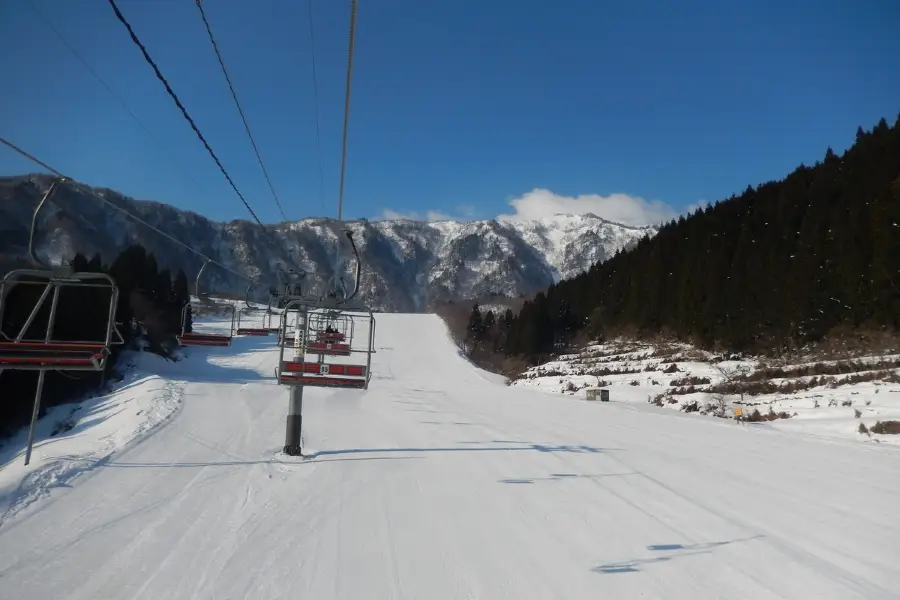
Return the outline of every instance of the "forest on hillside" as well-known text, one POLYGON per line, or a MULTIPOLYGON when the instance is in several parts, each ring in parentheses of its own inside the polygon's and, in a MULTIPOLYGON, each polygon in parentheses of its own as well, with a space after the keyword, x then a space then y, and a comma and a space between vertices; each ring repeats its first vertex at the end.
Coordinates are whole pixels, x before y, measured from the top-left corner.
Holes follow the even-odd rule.
MULTIPOLYGON (((181 332, 181 309, 189 300, 188 282, 184 272, 180 271, 173 277, 168 269, 160 269, 154 256, 147 253, 143 247, 135 245, 124 249, 110 266, 103 266, 99 254, 89 260, 79 253, 70 263, 75 272, 105 272, 115 280, 119 293, 114 319, 125 343, 111 347, 111 354, 103 372, 73 372, 47 371, 42 397, 42 413, 50 407, 79 399, 114 377, 117 361, 123 349, 136 347, 140 340, 152 351, 166 356, 177 343, 174 336, 181 332)), ((61 288, 52 337, 52 341, 103 341, 111 298, 109 290, 90 285, 61 288)), ((38 371, 2 370, 0 374, 0 438, 11 433, 26 423, 31 414, 38 375, 38 371)), ((26 323, 43 290, 44 285, 20 284, 12 287, 4 298, 3 320, 0 324, 0 339, 14 338, 26 323)), ((46 302, 26 332, 25 339, 43 339, 47 328, 50 302, 46 302)), ((190 331, 191 318, 189 309, 186 329, 190 331)))
POLYGON ((663 334, 707 348, 777 355, 817 341, 836 330, 900 331, 900 118, 891 126, 883 119, 869 132, 859 127, 854 144, 839 157, 829 148, 814 166, 801 165, 782 180, 767 182, 667 223, 656 235, 569 280, 562 281, 526 302, 517 315, 476 315, 474 310, 468 322, 468 349, 522 358, 531 362, 570 346, 573 340, 599 339, 624 333, 640 337, 663 334))

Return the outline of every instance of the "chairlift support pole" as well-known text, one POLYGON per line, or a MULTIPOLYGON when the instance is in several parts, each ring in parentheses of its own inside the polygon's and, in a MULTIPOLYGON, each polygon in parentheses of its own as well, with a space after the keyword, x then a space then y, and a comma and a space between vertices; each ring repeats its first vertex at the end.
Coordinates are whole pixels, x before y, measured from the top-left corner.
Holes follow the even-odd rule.
POLYGON ((286 419, 286 433, 285 438, 284 453, 290 456, 299 456, 302 452, 302 414, 303 386, 291 386, 290 391, 288 413, 286 419))
MULTIPOLYGON (((46 369, 41 369, 38 374, 38 378, 33 405, 33 410, 29 427, 24 464, 27 466, 30 462, 32 451, 37 418, 39 414, 42 398, 42 394, 46 373, 46 369)), ((45 336, 45 342, 51 342, 58 305, 60 287, 55 285, 45 336)), ((23 328, 19 333, 18 340, 24 335, 27 329, 23 328)), ((48 288, 52 285, 48 283, 48 288)))
MULTIPOLYGON (((303 386, 289 386, 289 404, 286 419, 285 442, 283 449, 284 454, 291 456, 298 456, 302 454, 302 420, 303 386)), ((294 333, 294 344, 295 352, 299 351, 300 331, 300 324, 306 322, 305 310, 296 310, 294 333)), ((288 304, 282 314, 280 333, 280 343, 281 349, 279 361, 283 359, 284 345, 290 311, 287 308, 288 304)))

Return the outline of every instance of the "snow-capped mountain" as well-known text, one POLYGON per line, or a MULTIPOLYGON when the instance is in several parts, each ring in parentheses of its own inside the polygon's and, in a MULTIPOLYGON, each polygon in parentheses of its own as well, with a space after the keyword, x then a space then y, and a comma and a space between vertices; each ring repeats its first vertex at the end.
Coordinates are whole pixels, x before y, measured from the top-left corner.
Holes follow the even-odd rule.
MULTIPOLYGON (((342 224, 352 231, 364 264, 360 295, 383 311, 425 311, 433 301, 470 299, 495 294, 515 297, 532 292, 575 274, 656 232, 655 228, 636 228, 610 222, 591 214, 556 216, 535 221, 488 220, 465 222, 447 221, 423 222, 400 219, 370 222, 361 219, 342 224)), ((234 270, 275 285, 279 266, 294 261, 307 270, 326 274, 333 268, 341 232, 336 220, 317 218, 266 226, 265 231, 251 221, 214 222, 195 213, 155 202, 133 200, 112 190, 96 188, 97 194, 234 270)), ((173 270, 181 268, 192 278, 204 261, 156 232, 113 210, 76 186, 65 184, 41 213, 38 253, 54 263, 80 252, 89 256, 99 252, 107 263, 127 244, 138 243, 154 253, 159 264, 173 270)), ((33 207, 51 181, 47 176, 0 177, 0 272, 25 258, 33 207)), ((246 282, 212 265, 202 275, 206 291, 244 293, 246 282)))

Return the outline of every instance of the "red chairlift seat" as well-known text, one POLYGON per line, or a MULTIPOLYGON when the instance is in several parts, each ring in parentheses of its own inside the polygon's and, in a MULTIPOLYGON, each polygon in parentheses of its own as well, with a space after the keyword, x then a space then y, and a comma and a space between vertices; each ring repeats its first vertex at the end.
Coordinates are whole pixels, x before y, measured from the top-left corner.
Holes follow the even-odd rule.
POLYGON ((355 389, 365 389, 367 382, 367 367, 363 365, 329 364, 294 361, 283 361, 280 370, 280 383, 355 389))
POLYGON ((64 342, 58 341, 45 342, 39 341, 0 341, 0 367, 13 368, 19 370, 39 370, 56 367, 66 370, 88 370, 97 371, 102 370, 106 359, 109 355, 109 348, 103 343, 64 342))
POLYGON ((176 337, 180 345, 185 346, 207 346, 226 347, 231 345, 231 337, 225 335, 197 333, 184 333, 176 337))
POLYGON ((250 288, 248 286, 248 297, 245 302, 246 306, 237 310, 236 325, 236 335, 263 336, 267 336, 272 332, 280 331, 280 327, 272 329, 270 320, 271 316, 271 296, 269 301, 269 305, 265 310, 260 321, 257 320, 258 326, 250 326, 242 325, 242 321, 247 315, 262 312, 258 309, 250 306, 249 301, 249 292, 250 288))
MULTIPOLYGON (((218 334, 198 332, 185 332, 184 329, 186 325, 187 317, 187 312, 191 305, 188 301, 182 309, 182 333, 176 337, 181 346, 203 346, 226 347, 231 346, 232 338, 231 331, 234 331, 235 317, 235 310, 232 304, 225 305, 225 309, 231 311, 231 327, 228 334, 218 334)), ((202 273, 203 267, 197 277, 197 283, 199 284, 200 273, 202 273)))
POLYGON ((349 344, 339 343, 335 343, 320 341, 316 341, 314 342, 310 342, 307 346, 307 351, 311 353, 335 356, 351 356, 351 351, 349 344))
MULTIPOLYGON (((269 328, 250 328, 240 327, 235 331, 239 335, 262 336, 267 336, 271 333, 269 328)), ((279 331, 276 328, 275 331, 279 331)))

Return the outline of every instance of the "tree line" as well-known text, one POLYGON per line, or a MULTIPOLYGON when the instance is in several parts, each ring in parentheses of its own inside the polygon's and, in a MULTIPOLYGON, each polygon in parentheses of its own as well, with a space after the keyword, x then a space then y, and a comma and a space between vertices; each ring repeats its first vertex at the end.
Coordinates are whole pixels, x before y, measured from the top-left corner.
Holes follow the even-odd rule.
POLYGON ((655 236, 642 239, 633 249, 621 252, 576 277, 555 284, 525 303, 516 316, 504 315, 502 327, 497 328, 497 315, 472 316, 468 339, 483 352, 487 349, 535 361, 569 346, 576 340, 596 339, 624 333, 640 336, 664 334, 708 348, 772 354, 792 351, 840 329, 900 331, 900 118, 890 127, 883 118, 870 132, 859 127, 854 144, 839 157, 830 148, 814 166, 801 165, 782 180, 767 182, 666 223, 655 236))
MULTIPOLYGON (((104 266, 98 254, 90 260, 78 253, 70 263, 75 272, 105 272, 113 278, 119 290, 118 302, 115 310, 115 321, 125 343, 111 347, 111 354, 103 372, 47 372, 42 395, 42 409, 72 401, 102 386, 115 376, 116 363, 123 350, 142 348, 167 356, 177 344, 175 337, 182 329, 182 309, 190 300, 187 276, 180 269, 174 277, 168 269, 160 269, 154 256, 138 245, 132 245, 121 252, 111 265, 104 266)), ((56 341, 102 341, 105 335, 110 303, 110 290, 94 285, 63 287, 60 292, 52 339, 56 341)), ((0 437, 10 434, 27 422, 31 414, 38 375, 37 371, 3 370, 0 374, 0 397, 0 437)), ((24 324, 41 296, 44 285, 23 284, 12 287, 4 300, 5 309, 0 327, 3 336, 14 338, 24 324)), ((26 339, 43 339, 48 322, 51 302, 47 300, 26 333, 26 339)), ((191 318, 189 307, 186 328, 190 332, 191 318)))

